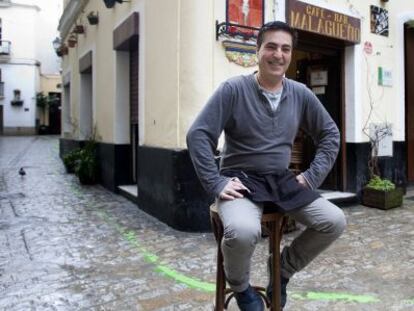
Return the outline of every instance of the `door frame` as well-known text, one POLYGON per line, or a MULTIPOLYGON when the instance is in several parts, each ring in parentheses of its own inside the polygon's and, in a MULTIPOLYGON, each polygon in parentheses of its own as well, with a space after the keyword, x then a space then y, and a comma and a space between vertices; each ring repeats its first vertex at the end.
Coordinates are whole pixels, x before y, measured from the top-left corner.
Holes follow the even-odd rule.
POLYGON ((411 82, 411 86, 414 79, 414 57, 412 56, 414 52, 414 28, 409 28, 406 23, 404 26, 404 49, 405 69, 404 67, 405 75, 405 133, 407 148, 406 154, 407 176, 407 181, 410 183, 414 182, 414 113, 414 88, 410 86, 409 80, 411 82))
POLYGON ((0 134, 4 133, 3 132, 3 110, 4 112, 3 108, 3 105, 0 105, 0 134))
POLYGON ((336 160, 338 164, 338 169, 337 186, 339 191, 346 191, 347 187, 347 177, 346 173, 347 169, 346 153, 347 155, 346 140, 346 128, 345 126, 346 122, 345 99, 345 45, 343 41, 334 39, 327 38, 323 36, 306 33, 302 31, 299 31, 299 40, 296 49, 308 52, 314 52, 327 55, 332 54, 336 54, 338 58, 338 64, 340 89, 339 100, 339 120, 338 120, 340 135, 340 148, 338 156, 336 160))

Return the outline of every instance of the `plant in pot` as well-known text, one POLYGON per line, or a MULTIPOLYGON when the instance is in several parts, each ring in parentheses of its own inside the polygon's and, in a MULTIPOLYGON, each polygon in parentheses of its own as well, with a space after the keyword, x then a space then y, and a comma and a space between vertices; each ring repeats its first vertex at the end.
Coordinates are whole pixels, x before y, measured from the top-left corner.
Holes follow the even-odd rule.
POLYGON ((76 46, 77 42, 77 38, 75 34, 71 34, 69 37, 67 43, 68 41, 68 47, 72 48, 76 46))
POLYGON ((370 130, 364 130, 364 133, 369 137, 371 149, 368 160, 369 180, 363 189, 362 194, 362 203, 367 206, 383 209, 388 209, 401 206, 404 192, 402 188, 396 187, 394 183, 387 179, 381 177, 378 163, 379 155, 379 148, 380 142, 388 137, 392 137, 392 129, 390 124, 385 123, 383 124, 370 124, 370 130))
POLYGON ((76 24, 74 27, 73 32, 77 34, 83 34, 85 32, 84 27, 84 26, 80 24, 76 24))
MULTIPOLYGON (((370 70, 367 70, 367 87, 370 109, 365 123, 363 128, 363 132, 369 139, 370 147, 370 151, 368 155, 368 163, 369 178, 368 182, 362 190, 362 203, 367 206, 383 209, 387 209, 401 206, 404 192, 402 188, 396 187, 394 183, 387 179, 381 177, 378 161, 380 156, 379 151, 380 143, 388 143, 391 151, 386 156, 392 156, 392 128, 391 124, 387 122, 373 123, 370 121, 374 113, 375 101, 373 97, 372 85, 369 74, 370 70)), ((369 64, 367 56, 364 56, 368 67, 369 69, 369 64)))
POLYGON ((90 140, 86 142, 84 147, 79 151, 78 158, 76 162, 75 170, 75 174, 78 176, 79 180, 82 184, 95 184, 97 181, 98 167, 98 163, 96 155, 96 144, 94 140, 90 140))
POLYGON ((78 148, 66 153, 63 157, 63 162, 67 173, 75 173, 75 169, 80 157, 80 151, 82 151, 78 148))
POLYGON ((387 179, 382 179, 378 176, 374 175, 370 180, 368 184, 364 187, 363 192, 363 204, 370 207, 374 207, 382 209, 388 209, 401 206, 403 201, 403 189, 396 187, 394 183, 387 179))
POLYGON ((56 51, 57 55, 60 57, 61 57, 68 54, 68 47, 64 44, 62 44, 56 51))

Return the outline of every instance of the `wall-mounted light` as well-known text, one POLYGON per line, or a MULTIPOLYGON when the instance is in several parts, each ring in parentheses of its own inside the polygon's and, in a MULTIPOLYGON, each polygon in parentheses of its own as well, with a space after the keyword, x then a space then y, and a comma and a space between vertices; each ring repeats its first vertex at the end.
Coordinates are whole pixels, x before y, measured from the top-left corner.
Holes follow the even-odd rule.
POLYGON ((59 37, 57 37, 53 40, 52 44, 55 51, 57 55, 57 56, 61 57, 68 54, 68 47, 63 43, 61 41, 59 37))
POLYGON ((61 41, 59 37, 56 37, 52 42, 53 47, 56 52, 60 47, 61 45, 61 41))

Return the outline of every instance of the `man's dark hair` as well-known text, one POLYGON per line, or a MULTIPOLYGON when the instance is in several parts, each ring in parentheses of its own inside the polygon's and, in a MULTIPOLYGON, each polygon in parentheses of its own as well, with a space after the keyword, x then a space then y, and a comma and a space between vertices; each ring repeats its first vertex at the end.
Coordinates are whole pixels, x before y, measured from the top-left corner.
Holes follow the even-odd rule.
POLYGON ((259 31, 257 39, 257 50, 259 50, 263 42, 263 38, 265 33, 268 31, 284 31, 290 34, 292 38, 292 47, 296 47, 297 43, 298 36, 297 31, 286 23, 285 22, 277 21, 273 21, 262 25, 262 26, 259 31))

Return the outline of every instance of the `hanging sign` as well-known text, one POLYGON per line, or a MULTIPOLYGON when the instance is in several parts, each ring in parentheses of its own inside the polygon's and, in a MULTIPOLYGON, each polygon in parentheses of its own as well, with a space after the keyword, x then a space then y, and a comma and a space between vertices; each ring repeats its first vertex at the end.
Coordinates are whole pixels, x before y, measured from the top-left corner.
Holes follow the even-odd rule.
POLYGON ((319 34, 357 44, 360 43, 361 27, 360 19, 347 15, 303 2, 295 0, 289 0, 287 7, 287 20, 290 26, 294 27, 294 28, 319 34))

